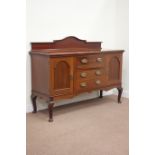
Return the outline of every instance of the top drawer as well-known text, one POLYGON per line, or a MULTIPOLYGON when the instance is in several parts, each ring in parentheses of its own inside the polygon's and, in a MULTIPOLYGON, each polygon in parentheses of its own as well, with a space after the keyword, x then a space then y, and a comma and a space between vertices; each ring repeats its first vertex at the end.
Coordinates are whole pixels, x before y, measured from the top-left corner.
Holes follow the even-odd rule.
POLYGON ((104 65, 104 59, 102 54, 96 54, 92 55, 86 55, 77 57, 77 68, 82 68, 80 69, 84 68, 82 69, 87 68, 94 68, 103 67, 104 65))

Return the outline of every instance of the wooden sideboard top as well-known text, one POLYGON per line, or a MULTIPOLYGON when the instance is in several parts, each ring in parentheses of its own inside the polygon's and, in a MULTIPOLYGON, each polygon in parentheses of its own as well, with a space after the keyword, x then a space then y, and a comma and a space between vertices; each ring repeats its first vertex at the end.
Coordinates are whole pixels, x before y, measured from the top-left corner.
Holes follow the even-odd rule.
POLYGON ((109 53, 109 54, 114 52, 119 53, 124 52, 124 50, 105 50, 100 52, 92 51, 89 50, 89 51, 76 50, 76 52, 74 51, 64 50, 66 49, 62 50, 64 49, 59 49, 57 50, 51 50, 53 51, 49 50, 37 50, 37 52, 33 50, 29 53, 31 54, 38 55, 53 56, 61 56, 59 55, 63 56, 61 55, 65 56, 74 55, 89 54, 98 54, 96 53, 104 54, 109 53))

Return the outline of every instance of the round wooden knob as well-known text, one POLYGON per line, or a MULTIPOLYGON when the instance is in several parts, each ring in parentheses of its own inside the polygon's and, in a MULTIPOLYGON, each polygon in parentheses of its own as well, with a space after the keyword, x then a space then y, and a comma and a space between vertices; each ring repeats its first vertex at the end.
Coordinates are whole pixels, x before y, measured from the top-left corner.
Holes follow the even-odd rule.
POLYGON ((102 83, 101 82, 100 80, 96 80, 96 84, 98 85, 102 83))
POLYGON ((97 58, 97 62, 102 62, 102 58, 97 58))
POLYGON ((88 63, 88 59, 87 58, 83 58, 82 60, 81 58, 81 63, 83 64, 87 64, 88 63))
POLYGON ((87 85, 87 83, 85 82, 83 82, 81 83, 80 84, 81 87, 86 87, 87 85))
POLYGON ((101 75, 101 71, 99 70, 98 70, 94 73, 97 75, 101 75))

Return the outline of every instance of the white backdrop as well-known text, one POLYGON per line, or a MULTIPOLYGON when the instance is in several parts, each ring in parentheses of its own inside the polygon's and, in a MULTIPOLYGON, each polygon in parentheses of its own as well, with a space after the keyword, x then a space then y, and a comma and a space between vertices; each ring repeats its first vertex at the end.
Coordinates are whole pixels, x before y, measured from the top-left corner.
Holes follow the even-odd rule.
MULTIPOLYGON (((30 50, 30 42, 45 41, 50 41, 54 40, 61 39, 67 36, 73 36, 90 41, 102 41, 102 47, 115 49, 114 48, 125 49, 123 67, 123 81, 124 93, 123 95, 128 97, 128 90, 129 86, 128 73, 129 72, 128 65, 128 0, 66 0, 27 0, 27 54, 27 88, 26 93, 27 112, 30 112, 32 110, 30 97, 31 93, 31 70, 30 57, 28 53, 30 50)), ((99 94, 96 92, 89 93, 83 94, 73 99, 69 100, 65 100, 58 102, 58 105, 72 102, 95 97, 99 94)), ((39 100, 39 109, 47 108, 47 104, 44 104, 45 101, 39 100)), ((114 91, 110 91, 105 94, 117 93, 114 91)))

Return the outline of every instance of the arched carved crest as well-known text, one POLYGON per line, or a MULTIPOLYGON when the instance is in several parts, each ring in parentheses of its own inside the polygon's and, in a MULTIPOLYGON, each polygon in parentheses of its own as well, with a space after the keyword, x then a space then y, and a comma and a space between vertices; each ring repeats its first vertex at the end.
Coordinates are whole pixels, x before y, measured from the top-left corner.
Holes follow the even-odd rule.
POLYGON ((80 43, 85 43, 88 41, 80 39, 74 36, 69 36, 67 37, 66 37, 60 40, 54 40, 53 43, 57 43, 64 42, 65 43, 66 41, 66 43, 70 42, 74 42, 76 45, 77 41, 78 43, 82 42, 80 43))

